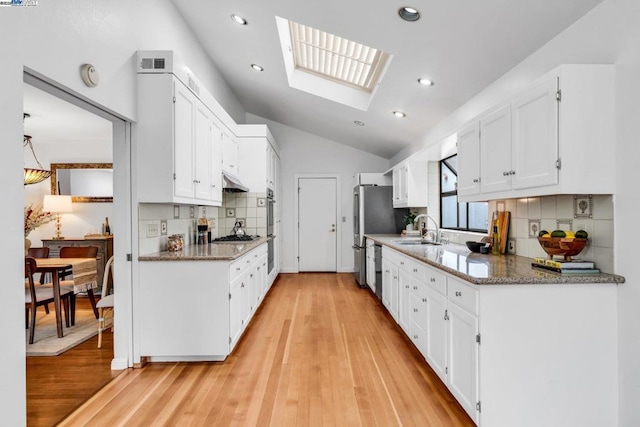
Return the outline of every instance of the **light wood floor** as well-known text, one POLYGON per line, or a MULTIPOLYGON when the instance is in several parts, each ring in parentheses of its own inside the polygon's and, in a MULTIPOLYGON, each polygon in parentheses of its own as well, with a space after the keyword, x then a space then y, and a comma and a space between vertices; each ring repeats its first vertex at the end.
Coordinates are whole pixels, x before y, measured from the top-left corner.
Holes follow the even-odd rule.
MULTIPOLYGON (((117 373, 111 371, 110 367, 113 356, 113 334, 109 331, 103 333, 103 345, 101 349, 97 349, 97 336, 90 339, 59 356, 37 357, 26 357, 27 425, 31 427, 49 427, 55 425, 108 383, 117 373)), ((76 299, 78 309, 91 309, 89 299, 80 297, 76 299)), ((52 310, 49 316, 56 316, 52 310)))
POLYGON ((200 425, 295 426, 331 425, 350 426, 470 426, 474 425, 371 292, 356 287, 352 274, 283 274, 275 284, 233 353, 225 362, 199 363, 156 363, 122 373, 61 424, 65 426, 89 425, 96 426, 200 425))

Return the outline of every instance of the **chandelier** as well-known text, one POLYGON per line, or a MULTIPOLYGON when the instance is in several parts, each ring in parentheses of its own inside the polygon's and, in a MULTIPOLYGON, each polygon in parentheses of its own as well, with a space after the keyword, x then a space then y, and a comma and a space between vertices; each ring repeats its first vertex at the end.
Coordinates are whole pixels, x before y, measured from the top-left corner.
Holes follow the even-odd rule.
MULTIPOLYGON (((24 168, 24 186, 41 182, 50 177, 51 171, 43 169, 43 168, 36 155, 33 147, 30 135, 24 135, 23 140, 23 147, 29 147, 36 162, 39 168, 40 169, 32 168, 24 168)), ((23 120, 31 116, 28 113, 23 113, 23 120)))

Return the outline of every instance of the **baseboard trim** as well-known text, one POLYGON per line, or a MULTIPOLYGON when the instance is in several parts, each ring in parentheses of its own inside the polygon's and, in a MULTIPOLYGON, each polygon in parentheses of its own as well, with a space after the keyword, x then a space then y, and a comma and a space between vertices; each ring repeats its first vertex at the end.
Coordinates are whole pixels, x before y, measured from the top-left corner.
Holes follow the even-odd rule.
POLYGON ((125 358, 114 358, 111 362, 111 370, 123 370, 128 368, 128 360, 125 358))

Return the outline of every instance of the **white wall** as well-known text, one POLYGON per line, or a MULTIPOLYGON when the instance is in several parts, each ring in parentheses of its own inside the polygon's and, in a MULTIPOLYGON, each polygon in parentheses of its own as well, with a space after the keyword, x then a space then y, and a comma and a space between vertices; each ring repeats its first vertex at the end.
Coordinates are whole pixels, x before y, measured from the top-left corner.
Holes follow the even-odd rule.
MULTIPOLYGON (((0 211, 0 221, 3 225, 4 237, 0 250, 5 282, 20 283, 23 272, 23 214, 24 192, 22 182, 23 149, 19 142, 22 138, 22 101, 23 71, 25 67, 43 76, 69 91, 122 117, 136 120, 136 91, 135 52, 139 49, 175 49, 207 88, 239 123, 245 119, 243 107, 231 92, 215 67, 207 57, 169 0, 146 0, 135 2, 123 0, 102 1, 72 0, 43 1, 36 7, 0 8, 0 56, 2 60, 0 71, 0 139, 5 142, 0 160, 0 179, 3 184, 3 197, 9 205, 0 211), (94 88, 85 88, 79 76, 79 67, 86 62, 93 63, 100 75, 100 85, 94 88)), ((9 425, 25 425, 25 364, 24 323, 21 305, 23 297, 21 287, 0 286, 0 299, 6 303, 0 314, 0 336, 3 340, 0 355, 0 383, 4 424, 9 425)), ((117 232, 119 225, 113 224, 117 232)))
POLYGON ((340 176, 341 192, 339 222, 344 216, 347 222, 340 222, 340 234, 338 238, 341 250, 341 257, 338 261, 338 271, 353 271, 353 238, 352 203, 353 176, 359 172, 383 172, 389 168, 388 160, 291 127, 256 116, 247 114, 248 123, 266 123, 280 148, 281 170, 281 196, 277 202, 281 205, 282 240, 281 255, 283 272, 297 272, 296 252, 294 254, 295 224, 294 188, 297 188, 293 177, 297 174, 336 174, 340 176))
POLYGON ((640 426, 640 413, 637 409, 637 403, 640 398, 640 283, 640 273, 635 267, 638 252, 634 233, 628 231, 636 228, 640 205, 640 194, 638 190, 637 163, 640 158, 640 144, 637 123, 640 115, 640 3, 636 0, 605 0, 603 3, 484 90, 444 120, 418 143, 408 148, 392 159, 392 165, 414 152, 437 143, 442 137, 455 131, 467 121, 521 89, 528 83, 560 64, 567 63, 613 63, 619 65, 616 79, 617 95, 616 114, 617 118, 616 135, 612 135, 610 140, 602 141, 602 150, 615 150, 617 166, 615 171, 603 171, 599 173, 616 173, 617 189, 613 199, 615 228, 614 249, 616 273, 625 276, 626 282, 618 287, 618 335, 619 367, 611 366, 611 374, 618 372, 619 390, 619 426, 640 426))

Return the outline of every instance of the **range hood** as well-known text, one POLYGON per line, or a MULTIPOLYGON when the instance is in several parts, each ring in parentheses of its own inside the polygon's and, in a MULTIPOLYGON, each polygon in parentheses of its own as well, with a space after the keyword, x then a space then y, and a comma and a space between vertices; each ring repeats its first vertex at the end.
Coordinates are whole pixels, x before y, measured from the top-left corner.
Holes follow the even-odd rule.
POLYGON ((223 190, 226 192, 247 192, 250 190, 242 184, 238 178, 223 171, 222 173, 223 181, 223 190))

